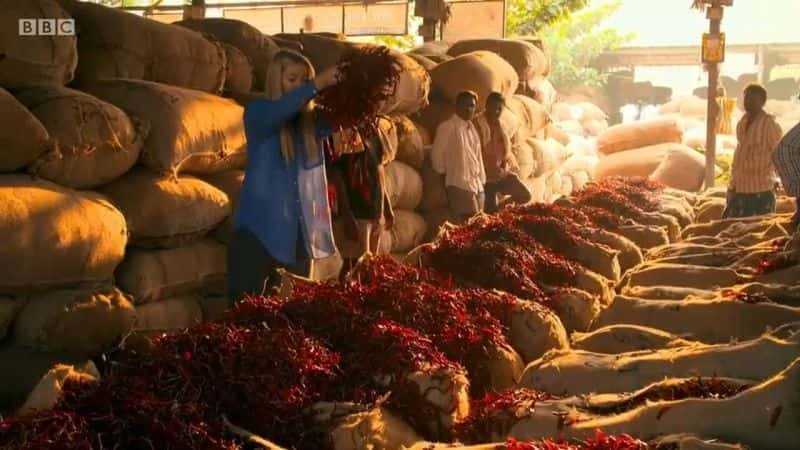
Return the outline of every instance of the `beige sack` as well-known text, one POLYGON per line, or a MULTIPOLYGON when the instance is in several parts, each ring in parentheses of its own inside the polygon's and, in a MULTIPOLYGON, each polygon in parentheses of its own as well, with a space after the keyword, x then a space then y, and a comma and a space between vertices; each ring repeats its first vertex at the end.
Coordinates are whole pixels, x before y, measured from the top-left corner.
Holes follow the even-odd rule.
POLYGON ((415 122, 420 124, 429 134, 432 142, 440 125, 454 116, 455 112, 455 105, 441 98, 434 97, 428 106, 427 106, 414 115, 412 118, 415 122))
POLYGON ((0 114, 3 118, 0 128, 0 165, 0 172, 11 172, 16 171, 35 161, 39 156, 52 150, 54 146, 44 125, 27 109, 7 91, 0 87, 0 114))
POLYGON ((231 213, 212 233, 213 237, 224 244, 229 244, 233 234, 236 214, 238 208, 239 196, 244 179, 245 171, 234 170, 204 177, 204 181, 225 193, 230 204, 231 213))
POLYGON ((647 146, 668 143, 682 143, 682 133, 676 121, 662 119, 615 125, 599 136, 597 143, 599 152, 609 155, 617 152, 639 148, 647 146))
POLYGON ((667 231, 660 227, 656 226, 642 225, 637 224, 635 225, 625 225, 614 230, 614 232, 628 239, 636 244, 641 250, 648 250, 655 247, 668 244, 670 241, 667 231))
POLYGON ((692 297, 696 299, 715 299, 716 293, 712 291, 699 289, 679 287, 661 286, 650 286, 646 287, 632 286, 627 286, 622 291, 623 295, 636 298, 651 300, 683 300, 692 297))
POLYGON ((427 225, 424 218, 415 212, 398 209, 394 211, 395 216, 394 220, 394 224, 391 230, 392 238, 392 253, 406 253, 421 244, 427 232, 427 225))
POLYGON ((431 73, 434 90, 443 95, 450 103, 455 103, 457 95, 461 92, 470 90, 475 92, 478 96, 478 110, 482 110, 488 95, 494 91, 499 92, 506 97, 510 96, 516 91, 519 79, 513 67, 499 56, 487 51, 477 51, 456 57, 452 60, 437 65, 431 73))
POLYGON ((193 294, 208 289, 218 289, 225 283, 227 271, 227 251, 226 246, 208 239, 191 245, 177 248, 156 250, 146 250, 130 249, 116 273, 116 282, 120 289, 132 296, 133 302, 137 304, 193 294))
POLYGON ((385 102, 380 111, 381 114, 406 115, 415 113, 428 105, 428 100, 431 87, 431 78, 425 68, 418 63, 412 58, 401 53, 392 51, 392 54, 395 58, 400 68, 400 72, 395 91, 393 96, 385 102))
POLYGON ((227 43, 223 43, 226 56, 226 73, 225 78, 224 91, 229 92, 249 92, 253 89, 254 81, 254 71, 249 59, 239 48, 227 43))
POLYGON ((0 261, 8 262, 0 274, 0 293, 15 293, 87 283, 109 282, 115 268, 122 260, 127 242, 127 230, 124 216, 103 197, 96 193, 75 191, 44 181, 35 181, 26 175, 2 175, 0 179, 0 234, 3 240, 0 246, 0 261))
POLYGON ((20 407, 16 414, 19 417, 49 410, 55 407, 63 394, 63 387, 68 383, 91 383, 99 380, 100 375, 94 363, 89 361, 82 366, 75 366, 63 364, 57 364, 43 376, 28 397, 22 407, 20 407))
POLYGON ((362 44, 332 38, 312 33, 292 34, 277 34, 276 37, 290 40, 301 43, 303 49, 302 52, 310 61, 314 67, 317 73, 322 73, 324 70, 337 64, 346 51, 351 48, 363 47, 368 44, 362 44))
POLYGON ((506 99, 506 106, 519 120, 520 125, 517 138, 521 141, 525 141, 530 138, 538 135, 550 122, 550 118, 544 106, 528 96, 515 95, 506 99))
POLYGON ((420 132, 420 127, 405 116, 399 116, 394 119, 395 126, 397 131, 398 139, 397 153, 395 160, 406 164, 418 170, 422 168, 426 155, 425 145, 422 134, 420 132))
POLYGON ((489 51, 498 55, 510 64, 516 72, 520 80, 527 80, 543 76, 548 68, 548 61, 543 51, 531 43, 520 40, 500 39, 468 39, 457 42, 447 51, 448 55, 455 57, 477 51, 489 51))
POLYGON ((601 310, 601 305, 600 298, 596 297, 585 291, 578 289, 567 288, 556 292, 552 297, 552 302, 548 304, 558 316, 562 323, 568 335, 575 331, 587 331, 597 315, 601 310))
POLYGON ((421 172, 422 179, 423 193, 420 208, 424 211, 433 211, 448 207, 448 202, 444 177, 434 171, 431 165, 430 159, 426 159, 421 172))
POLYGON ((534 155, 534 146, 532 140, 521 142, 517 145, 512 147, 512 153, 517 166, 517 174, 522 180, 526 180, 534 176, 538 169, 538 165, 534 155))
MULTIPOLYGON (((408 424, 391 412, 381 407, 377 407, 368 411, 348 415, 342 419, 340 424, 334 428, 330 435, 333 450, 397 449, 412 445, 422 439, 408 424)), ((323 407, 323 404, 317 404, 314 409, 323 407)))
POLYGON ((655 264, 643 266, 631 273, 629 285, 634 286, 672 286, 711 290, 717 288, 732 286, 736 284, 739 280, 738 274, 733 270, 724 268, 670 264, 655 264))
POLYGON ((182 330, 193 327, 201 323, 203 319, 203 312, 198 298, 191 296, 185 296, 148 303, 135 306, 136 318, 134 329, 146 332, 158 332, 182 330))
POLYGON ((624 324, 626 325, 611 325, 603 327, 593 327, 594 331, 587 333, 574 333, 571 337, 571 348, 595 353, 614 354, 669 348, 696 343, 684 340, 673 334, 654 328, 644 326, 624 324))
MULTIPOLYGON (((241 20, 222 18, 204 18, 202 19, 188 19, 173 23, 175 24, 208 35, 239 50, 247 62, 247 66, 251 68, 250 74, 244 72, 244 65, 233 73, 242 78, 240 82, 235 83, 238 85, 246 81, 249 75, 250 83, 255 91, 264 91, 267 69, 273 57, 280 48, 268 37, 263 35, 257 28, 241 20)), ((227 63, 229 76, 231 73, 231 61, 229 57, 227 63)), ((230 56, 233 52, 226 48, 226 55, 230 56)), ((241 64, 237 53, 235 63, 241 64)), ((231 80, 226 77, 226 88, 231 80)), ((248 92, 249 88, 240 91, 248 92)))
POLYGON ((217 226, 231 214, 231 207, 226 194, 213 186, 196 178, 187 176, 175 179, 161 176, 143 169, 135 169, 118 180, 102 188, 102 192, 123 212, 129 228, 131 244, 144 248, 161 247, 170 248, 197 241, 217 226))
POLYGON ((423 192, 423 180, 419 173, 412 167, 402 162, 396 161, 392 161, 386 167, 387 190, 390 201, 393 208, 409 210, 415 210, 422 200, 423 192))
POLYGON ((659 165, 652 174, 650 178, 672 188, 694 192, 699 190, 703 185, 705 173, 705 160, 702 154, 686 146, 676 144, 670 147, 665 158, 659 165))
POLYGON ((535 169, 532 176, 536 177, 551 173, 557 169, 569 156, 564 146, 554 139, 545 140, 531 139, 527 142, 531 145, 533 152, 533 157, 535 164, 535 169))
POLYGON ((438 63, 426 56, 420 54, 412 53, 407 53, 405 54, 413 59, 421 66, 427 71, 430 72, 438 63))
POLYGON ((79 36, 78 45, 79 60, 75 79, 78 85, 83 86, 96 80, 119 78, 146 80, 203 91, 218 93, 223 89, 225 74, 225 52, 221 43, 208 40, 199 33, 180 27, 135 15, 123 10, 76 0, 61 0, 61 4, 75 20, 79 36))
POLYGON ((63 290, 51 291, 28 300, 15 322, 14 329, 14 342, 23 345, 43 350, 62 351, 93 357, 109 350, 121 338, 131 331, 135 318, 135 311, 132 305, 120 291, 115 288, 101 291, 81 290, 63 290))
POLYGON ((554 139, 560 143, 565 146, 569 144, 570 140, 570 137, 567 133, 557 126, 553 124, 550 124, 545 127, 544 134, 545 139, 554 139))
POLYGON ((28 89, 19 93, 18 98, 43 124, 56 144, 53 151, 42 156, 30 168, 30 172, 61 185, 78 189, 92 189, 111 182, 131 169, 138 159, 144 141, 148 132, 148 127, 130 119, 125 112, 115 106, 78 91, 58 86, 28 89))
POLYGON ((721 198, 722 199, 714 199, 705 203, 697 209, 696 222, 699 223, 706 223, 714 221, 721 220, 727 203, 725 199, 721 198))
POLYGON ((104 80, 85 87, 85 91, 119 107, 131 115, 149 124, 150 131, 142 153, 142 163, 155 170, 175 174, 179 172, 201 174, 216 173, 233 169, 243 169, 246 159, 246 144, 243 119, 243 108, 234 101, 199 91, 180 88, 146 81, 128 80, 104 80))
POLYGON ((595 169, 595 179, 600 180, 610 177, 649 177, 659 166, 667 156, 671 148, 674 144, 664 144, 617 152, 607 156, 601 157, 595 169))
POLYGON ((44 85, 64 85, 72 81, 78 62, 77 39, 75 35, 22 35, 20 31, 21 19, 47 19, 52 20, 69 19, 70 15, 54 0, 7 0, 3 4, 0 20, 0 56, 0 86, 10 89, 44 85))

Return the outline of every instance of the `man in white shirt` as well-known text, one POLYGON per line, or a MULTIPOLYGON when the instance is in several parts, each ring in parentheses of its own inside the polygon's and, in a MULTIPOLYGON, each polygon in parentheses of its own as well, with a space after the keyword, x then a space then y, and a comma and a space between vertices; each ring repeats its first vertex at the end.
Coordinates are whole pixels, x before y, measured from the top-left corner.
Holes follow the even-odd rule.
POLYGON ((485 199, 484 188, 486 176, 482 155, 480 135, 472 121, 477 108, 477 95, 473 92, 468 91, 458 94, 456 102, 456 114, 438 127, 431 155, 432 168, 438 173, 444 175, 449 207, 455 221, 461 222, 483 211, 485 199))

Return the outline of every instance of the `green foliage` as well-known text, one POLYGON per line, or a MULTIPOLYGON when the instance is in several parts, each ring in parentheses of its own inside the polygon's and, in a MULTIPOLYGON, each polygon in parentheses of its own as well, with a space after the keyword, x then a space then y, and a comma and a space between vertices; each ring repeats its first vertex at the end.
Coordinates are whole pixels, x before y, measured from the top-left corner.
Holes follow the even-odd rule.
MULTIPOLYGON (((596 6, 577 9, 569 9, 586 2, 562 0, 547 8, 544 17, 529 16, 524 20, 514 16, 515 28, 511 29, 510 35, 536 34, 542 38, 550 50, 552 62, 550 80, 556 87, 565 88, 573 86, 582 86, 601 87, 607 82, 607 75, 589 66, 591 62, 605 51, 615 49, 635 38, 635 34, 622 34, 615 29, 602 27, 603 23, 621 7, 622 1, 618 0, 596 6)), ((533 2, 534 9, 539 2, 533 2)))
POLYGON ((507 4, 506 27, 507 33, 513 35, 537 35, 541 29, 546 26, 566 18, 573 12, 588 6, 590 0, 508 0, 507 4))

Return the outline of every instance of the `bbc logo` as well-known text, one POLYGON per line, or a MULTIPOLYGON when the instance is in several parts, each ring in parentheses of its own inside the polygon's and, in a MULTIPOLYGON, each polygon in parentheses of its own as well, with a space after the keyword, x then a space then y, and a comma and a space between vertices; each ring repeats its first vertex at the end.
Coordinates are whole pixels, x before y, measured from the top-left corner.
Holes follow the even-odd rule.
POLYGON ((19 19, 19 36, 71 36, 75 35, 75 23, 74 19, 19 19))

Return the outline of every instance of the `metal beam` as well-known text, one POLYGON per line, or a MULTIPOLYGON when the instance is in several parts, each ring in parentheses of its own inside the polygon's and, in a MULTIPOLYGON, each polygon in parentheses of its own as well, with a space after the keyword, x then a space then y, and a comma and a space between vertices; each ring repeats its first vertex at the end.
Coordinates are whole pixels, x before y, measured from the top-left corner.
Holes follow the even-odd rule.
MULTIPOLYGON (((649 66, 686 66, 697 65, 701 63, 701 46, 654 46, 652 47, 635 47, 623 48, 613 51, 606 52, 592 62, 592 66, 602 69, 618 67, 649 66)), ((774 58, 784 64, 795 64, 800 63, 800 43, 776 43, 771 44, 727 45, 727 53, 749 53, 758 54, 761 48, 770 58, 774 58)))

